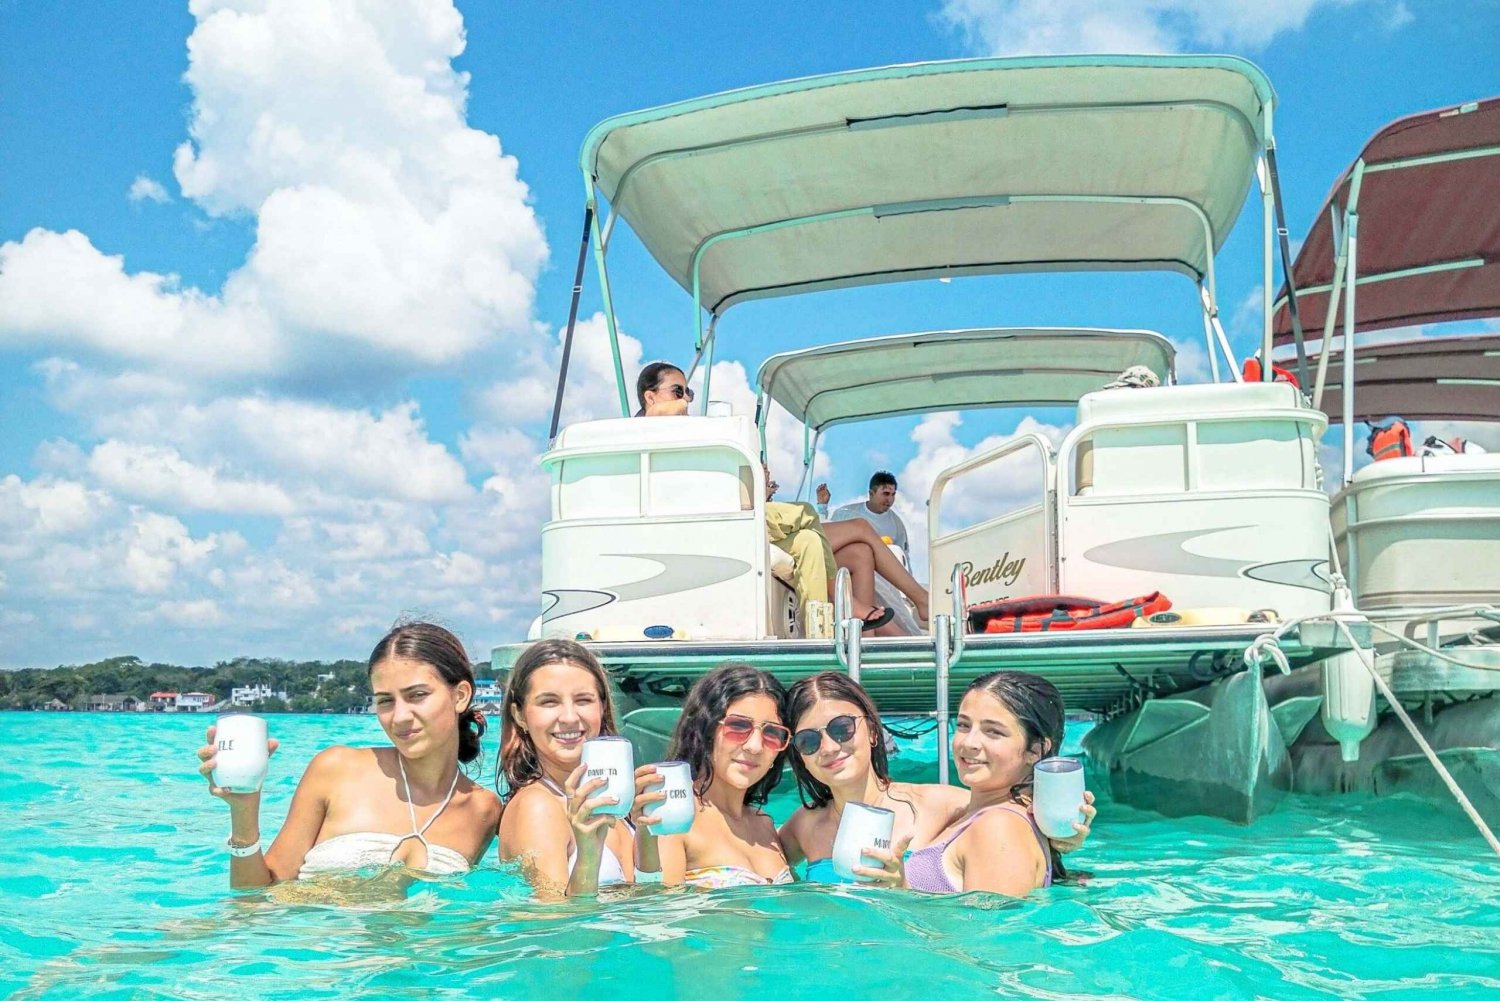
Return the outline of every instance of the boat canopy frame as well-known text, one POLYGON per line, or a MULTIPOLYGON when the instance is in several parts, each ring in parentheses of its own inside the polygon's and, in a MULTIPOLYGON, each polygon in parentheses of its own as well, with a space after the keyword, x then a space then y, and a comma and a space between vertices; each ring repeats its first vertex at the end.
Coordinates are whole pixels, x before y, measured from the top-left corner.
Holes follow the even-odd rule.
MULTIPOLYGON (((1321 340, 1311 398, 1313 406, 1322 410, 1331 358, 1339 355, 1341 389, 1338 394, 1343 441, 1343 483, 1348 484, 1353 477, 1357 334, 1398 326, 1500 316, 1500 223, 1492 209, 1500 200, 1500 96, 1403 117, 1379 129, 1349 168, 1335 181, 1275 302, 1275 340, 1284 344, 1294 327, 1300 339, 1299 309, 1308 309, 1308 299, 1322 296, 1321 340), (1378 195, 1401 208, 1373 214, 1379 258, 1405 257, 1398 267, 1359 272, 1360 231, 1364 205, 1377 183, 1386 188, 1378 195), (1446 306, 1412 303, 1432 296, 1432 279, 1453 278, 1460 302, 1446 306), (1411 218, 1438 221, 1461 218, 1465 224, 1427 232, 1408 245, 1408 225, 1411 218), (1361 310, 1358 291, 1380 285, 1388 300, 1361 310), (1428 201, 1454 195, 1463 202, 1429 208, 1428 201), (1335 328, 1341 333, 1340 349, 1333 349, 1335 328), (1331 267, 1331 276, 1323 278, 1325 264, 1331 267)), ((1465 378, 1454 372, 1443 377, 1450 380, 1465 378)))
MULTIPOLYGON (((1262 205, 1263 357, 1270 355, 1272 258, 1281 213, 1273 131, 1275 94, 1263 73, 1247 60, 1225 56, 1055 56, 917 63, 822 75, 732 91, 609 118, 588 132, 579 160, 585 188, 585 242, 591 244, 623 416, 631 411, 606 256, 620 218, 693 301, 695 356, 687 374, 704 365, 702 408, 707 413, 718 323, 729 306, 753 299, 877 283, 984 274, 1148 270, 1184 273, 1197 287, 1212 376, 1219 382, 1221 353, 1235 382, 1242 377, 1221 322, 1214 260, 1255 184, 1262 205), (784 258, 786 236, 844 254, 850 270, 820 274, 788 271, 778 283, 756 286, 752 280, 756 266, 773 274, 784 258), (928 174, 950 158, 916 162, 913 149, 930 150, 933 133, 966 136, 969 156, 945 190, 921 191, 928 174), (841 189, 828 163, 856 172, 882 148, 902 151, 907 171, 872 197, 864 177, 841 189), (726 177, 744 186, 746 173, 716 172, 712 162, 732 156, 757 169, 785 168, 784 186, 757 174, 750 195, 765 194, 746 218, 714 227, 711 215, 746 210, 747 192, 727 190, 726 177), (898 227, 929 237, 928 256, 897 268, 894 247, 909 255, 914 242, 885 231, 887 243, 871 251, 847 237, 851 227, 898 227), (1127 152, 1093 174, 1069 155, 1095 140, 1101 114, 1127 152), (710 252, 756 245, 756 238, 769 239, 760 258, 739 254, 740 272, 704 273, 710 252), (1004 234, 1027 253, 984 255, 962 253, 999 243, 1000 220, 1016 220, 1004 234), (1078 183, 1043 191, 1060 161, 1069 163, 1078 183), (654 205, 646 178, 671 168, 682 176, 659 185, 654 205), (1052 253, 1027 254, 1046 237, 1052 253), (891 254, 889 267, 876 259, 881 249, 891 254), (948 231, 968 229, 968 244, 948 231), (843 161, 817 142, 834 144, 843 161), (1179 188, 1159 191, 1164 177, 1179 188), (1011 186, 1000 165, 1018 178, 1011 186), (801 149, 795 168, 784 166, 801 149), (776 155, 756 160, 769 146, 776 155)), ((564 353, 570 348, 581 281, 576 283, 564 353)))

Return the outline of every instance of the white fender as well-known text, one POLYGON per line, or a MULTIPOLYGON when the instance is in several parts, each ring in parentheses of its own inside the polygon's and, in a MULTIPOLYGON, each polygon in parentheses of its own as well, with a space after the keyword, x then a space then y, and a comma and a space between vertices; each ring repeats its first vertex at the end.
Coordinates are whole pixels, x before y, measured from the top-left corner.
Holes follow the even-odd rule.
MULTIPOLYGON (((1343 762, 1358 761, 1360 742, 1374 730, 1377 720, 1376 687, 1369 671, 1361 660, 1362 655, 1373 663, 1374 649, 1340 653, 1325 660, 1321 666, 1323 695, 1321 718, 1326 731, 1339 743, 1343 762)), ((1335 612, 1353 610, 1350 592, 1347 587, 1336 589, 1332 608, 1335 612)))

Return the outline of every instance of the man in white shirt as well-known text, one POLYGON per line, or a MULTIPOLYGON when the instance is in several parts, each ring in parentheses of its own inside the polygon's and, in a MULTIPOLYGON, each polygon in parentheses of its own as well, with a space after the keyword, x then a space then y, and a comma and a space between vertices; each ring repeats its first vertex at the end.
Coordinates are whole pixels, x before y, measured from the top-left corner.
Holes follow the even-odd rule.
MULTIPOLYGON (((903 564, 910 569, 909 541, 905 525, 893 508, 898 488, 897 480, 890 472, 882 470, 871 475, 867 500, 843 505, 829 514, 827 507, 831 494, 826 484, 820 484, 816 489, 817 511, 828 523, 861 519, 870 523, 885 543, 899 547, 903 564)), ((878 573, 875 580, 875 594, 886 606, 895 610, 895 623, 899 631, 909 635, 921 632, 921 626, 904 600, 901 591, 878 573)))
POLYGON ((885 540, 900 547, 909 566, 910 559, 908 536, 903 522, 893 509, 898 489, 897 479, 890 472, 882 470, 874 473, 869 482, 869 493, 866 501, 847 504, 828 514, 827 503, 831 496, 826 484, 820 484, 817 489, 818 512, 826 520, 835 522, 861 518, 870 522, 885 540))

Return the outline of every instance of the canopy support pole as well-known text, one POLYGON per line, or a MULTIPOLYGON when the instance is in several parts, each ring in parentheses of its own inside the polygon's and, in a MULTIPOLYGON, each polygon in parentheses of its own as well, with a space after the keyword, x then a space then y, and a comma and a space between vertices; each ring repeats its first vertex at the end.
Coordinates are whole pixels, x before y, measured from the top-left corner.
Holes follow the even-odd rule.
POLYGON ((618 327, 613 306, 607 270, 605 247, 601 238, 596 196, 592 177, 585 171, 584 176, 586 191, 586 209, 591 210, 590 228, 593 238, 593 249, 596 267, 599 276, 602 305, 609 335, 621 417, 630 417, 629 396, 624 374, 619 343, 618 327))
POLYGON ((1270 112, 1268 107, 1266 114, 1267 121, 1266 136, 1266 150, 1257 163, 1257 174, 1262 194, 1263 226, 1263 277, 1262 282, 1263 330, 1260 354, 1262 365, 1261 379, 1265 382, 1273 382, 1274 374, 1271 356, 1273 341, 1273 291, 1271 285, 1273 270, 1273 218, 1275 214, 1274 198, 1268 176, 1268 162, 1266 157, 1273 145, 1269 124, 1270 112))
MULTIPOLYGON (((1297 293, 1289 244, 1289 233, 1286 223, 1277 167, 1274 143, 1267 143, 1266 161, 1275 213, 1276 227, 1282 268, 1288 291, 1288 308, 1294 337, 1299 384, 1305 393, 1309 384, 1309 375, 1304 334, 1297 299, 1297 293)), ((1268 357, 1263 360, 1268 368, 1271 361, 1268 357)))
POLYGON ((709 398, 709 377, 711 370, 716 339, 716 327, 718 319, 718 314, 711 315, 709 327, 703 340, 695 346, 696 350, 691 366, 686 373, 686 378, 690 383, 703 360, 706 350, 708 358, 702 393, 703 400, 700 412, 706 415, 709 398))
POLYGON ((1325 390, 1332 345, 1333 331, 1338 318, 1340 297, 1347 264, 1347 250, 1340 218, 1335 208, 1330 206, 1330 221, 1335 249, 1334 269, 1326 306, 1316 381, 1312 402, 1314 409, 1320 409, 1325 390))
POLYGON ((1342 371, 1343 380, 1342 413, 1344 446, 1343 451, 1343 484, 1346 488, 1352 480, 1354 460, 1354 366, 1355 300, 1357 265, 1357 238, 1358 214, 1347 210, 1345 227, 1348 264, 1345 291, 1343 326, 1343 348, 1342 371))
POLYGON ((549 443, 555 440, 559 429, 560 415, 579 305, 583 286, 583 279, 592 229, 594 207, 590 203, 585 209, 580 247, 576 266, 566 330, 561 358, 557 387, 548 438, 549 443))

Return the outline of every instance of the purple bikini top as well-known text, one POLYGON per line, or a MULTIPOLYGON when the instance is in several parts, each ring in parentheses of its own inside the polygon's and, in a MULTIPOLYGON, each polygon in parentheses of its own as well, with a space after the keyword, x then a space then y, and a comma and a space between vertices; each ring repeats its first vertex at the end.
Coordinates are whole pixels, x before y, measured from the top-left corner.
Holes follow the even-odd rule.
MULTIPOLYGON (((943 864, 943 856, 948 846, 973 823, 986 813, 995 809, 1007 809, 1011 804, 998 804, 980 810, 960 824, 946 839, 911 853, 906 862, 907 881, 911 888, 930 892, 945 893, 960 893, 963 888, 952 885, 943 864)), ((1053 871, 1050 844, 1037 827, 1029 812, 1012 809, 1025 817, 1040 845, 1047 863, 1043 886, 1048 887, 1052 884, 1053 871)))

